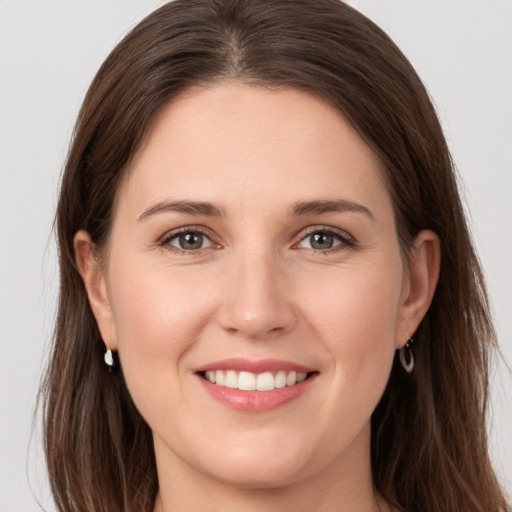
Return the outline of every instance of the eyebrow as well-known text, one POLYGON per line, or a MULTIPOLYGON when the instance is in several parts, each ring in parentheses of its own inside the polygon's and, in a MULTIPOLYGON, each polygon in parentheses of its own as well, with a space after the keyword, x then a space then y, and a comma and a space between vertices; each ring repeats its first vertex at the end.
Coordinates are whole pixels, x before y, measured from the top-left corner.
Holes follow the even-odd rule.
MULTIPOLYGON (((139 217, 139 222, 153 215, 164 212, 177 212, 200 216, 223 217, 227 216, 225 210, 209 202, 182 200, 180 201, 162 201, 146 209, 139 217)), ((313 200, 311 201, 299 201, 293 204, 290 210, 291 216, 302 216, 314 214, 332 213, 339 212, 353 212, 362 213, 368 216, 372 220, 376 219, 369 209, 361 204, 345 200, 313 200)))
POLYGON ((368 216, 371 220, 375 221, 375 218, 373 214, 367 207, 355 202, 344 200, 315 200, 311 201, 299 201, 293 204, 291 210, 291 215, 296 216, 315 214, 342 212, 353 212, 362 213, 368 216))
POLYGON ((177 212, 203 216, 220 217, 225 217, 225 211, 211 203, 207 202, 182 200, 180 201, 162 201, 146 209, 139 217, 139 222, 148 218, 149 217, 158 213, 167 212, 177 212))

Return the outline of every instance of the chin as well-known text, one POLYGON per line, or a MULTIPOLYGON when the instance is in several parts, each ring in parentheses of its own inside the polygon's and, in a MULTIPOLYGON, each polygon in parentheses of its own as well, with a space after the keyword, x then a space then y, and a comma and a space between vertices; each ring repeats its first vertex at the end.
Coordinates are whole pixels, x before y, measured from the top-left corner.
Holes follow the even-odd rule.
POLYGON ((216 447, 210 446, 202 452, 201 460, 197 460, 196 468, 217 480, 238 488, 251 489, 268 489, 286 486, 307 477, 312 468, 310 453, 304 442, 286 442, 282 439, 265 439, 265 436, 256 436, 253 440, 248 439, 244 442, 231 442, 228 447, 222 443, 216 447))
POLYGON ((237 461, 226 461, 219 467, 212 468, 211 477, 228 485, 234 487, 241 489, 252 489, 257 490, 281 488, 289 485, 305 478, 304 472, 294 464, 286 463, 275 463, 275 461, 255 461, 239 460, 237 461))

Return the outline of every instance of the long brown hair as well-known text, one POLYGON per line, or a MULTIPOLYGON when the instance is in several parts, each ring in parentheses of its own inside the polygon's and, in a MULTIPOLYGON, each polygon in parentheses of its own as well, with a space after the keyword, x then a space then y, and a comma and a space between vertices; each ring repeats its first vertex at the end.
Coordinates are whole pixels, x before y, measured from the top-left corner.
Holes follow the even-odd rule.
POLYGON ((53 351, 43 386, 45 447, 51 486, 59 511, 151 511, 158 487, 151 432, 131 401, 120 369, 109 374, 103 362, 104 347, 74 260, 73 237, 79 229, 87 230, 99 251, 108 243, 114 200, 123 172, 138 147, 153 116, 162 105, 191 86, 233 80, 256 86, 298 88, 323 98, 340 110, 383 162, 395 210, 398 235, 405 256, 417 232, 429 228, 439 235, 442 248, 442 271, 431 307, 414 337, 415 372, 409 375, 395 362, 386 391, 372 417, 372 466, 375 489, 406 511, 455 512, 506 510, 506 504, 488 458, 485 418, 487 401, 489 354, 495 340, 481 268, 473 248, 460 201, 454 169, 437 117, 425 88, 404 55, 374 23, 338 0, 176 0, 157 10, 132 30, 109 56, 92 82, 79 115, 63 178, 56 220, 60 265, 60 297, 53 351))

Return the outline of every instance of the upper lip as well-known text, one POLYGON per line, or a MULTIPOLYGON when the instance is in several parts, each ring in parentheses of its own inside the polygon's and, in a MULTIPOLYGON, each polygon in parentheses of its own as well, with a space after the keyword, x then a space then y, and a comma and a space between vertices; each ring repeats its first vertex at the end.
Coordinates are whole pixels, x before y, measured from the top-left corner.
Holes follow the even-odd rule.
POLYGON ((199 367, 194 370, 196 373, 215 370, 226 370, 245 371, 257 374, 267 372, 288 371, 305 372, 307 373, 316 371, 316 370, 297 363, 285 360, 274 359, 254 360, 243 358, 228 358, 206 364, 199 367))

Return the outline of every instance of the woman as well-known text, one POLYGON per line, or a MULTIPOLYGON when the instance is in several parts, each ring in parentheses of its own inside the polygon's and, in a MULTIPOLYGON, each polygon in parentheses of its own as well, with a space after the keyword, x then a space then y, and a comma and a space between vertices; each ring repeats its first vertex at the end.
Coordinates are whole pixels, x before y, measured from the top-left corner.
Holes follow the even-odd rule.
POLYGON ((45 385, 46 452, 53 491, 59 510, 351 510, 505 510, 506 504, 488 460, 485 427, 488 352, 494 342, 483 280, 464 219, 448 150, 428 95, 409 63, 387 36, 363 16, 337 0, 294 1, 178 0, 159 9, 135 28, 110 55, 96 76, 82 107, 63 179, 57 217, 61 266, 61 295, 54 350, 45 385))

